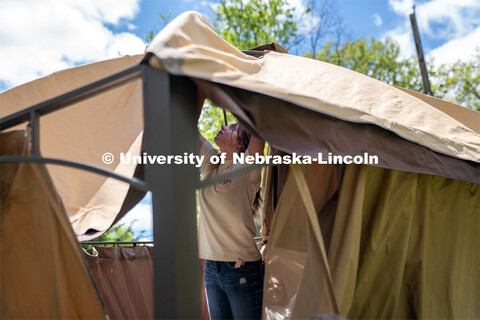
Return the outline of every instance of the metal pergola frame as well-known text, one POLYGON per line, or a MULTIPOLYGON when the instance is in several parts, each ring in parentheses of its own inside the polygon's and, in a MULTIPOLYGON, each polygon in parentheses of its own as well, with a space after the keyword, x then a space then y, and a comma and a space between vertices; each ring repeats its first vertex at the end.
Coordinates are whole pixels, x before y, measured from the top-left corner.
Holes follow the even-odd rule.
POLYGON ((110 76, 35 105, 0 119, 0 132, 28 121, 31 132, 30 148, 32 156, 0 156, 0 162, 27 162, 62 165, 92 172, 123 181, 140 190, 152 192, 152 207, 154 231, 154 318, 200 318, 200 285, 196 229, 196 214, 195 191, 199 184, 199 175, 194 166, 165 166, 145 164, 145 181, 119 175, 110 170, 84 163, 40 157, 39 118, 132 81, 141 79, 143 84, 144 136, 143 143, 144 151, 150 154, 181 154, 185 152, 195 152, 198 148, 196 125, 196 87, 189 78, 170 75, 163 71, 151 67, 147 64, 140 64, 110 76))
MULTIPOLYGON (((198 169, 189 165, 166 166, 150 164, 145 164, 145 181, 119 175, 112 171, 94 165, 72 161, 40 157, 39 133, 40 117, 69 106, 135 80, 142 79, 143 93, 144 127, 143 147, 146 154, 170 154, 197 153, 199 149, 196 121, 197 103, 196 87, 188 77, 174 76, 143 63, 105 78, 40 103, 0 119, 0 132, 28 121, 31 132, 31 156, 0 156, 0 162, 25 162, 62 165, 92 172, 123 181, 140 190, 152 192, 152 205, 154 236, 154 317, 159 319, 184 318, 200 318, 200 277, 198 256, 195 189, 262 167, 262 165, 254 165, 210 178, 200 183, 198 169)), ((251 55, 260 54, 259 51, 246 52, 251 55)))

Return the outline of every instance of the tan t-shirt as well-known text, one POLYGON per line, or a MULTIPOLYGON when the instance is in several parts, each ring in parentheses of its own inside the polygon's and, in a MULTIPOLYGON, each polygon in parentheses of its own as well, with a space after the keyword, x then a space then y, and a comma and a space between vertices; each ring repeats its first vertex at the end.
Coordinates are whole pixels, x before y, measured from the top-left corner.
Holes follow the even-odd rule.
MULTIPOLYGON (((239 258, 245 261, 254 261, 262 258, 255 242, 256 229, 252 213, 252 207, 256 193, 260 186, 260 170, 256 170, 203 188, 199 190, 199 201, 200 209, 198 239, 199 243, 199 258, 218 261, 235 261, 239 258)), ((200 148, 200 154, 205 156, 201 169, 204 179, 244 166, 244 164, 233 164, 233 161, 228 161, 211 170, 210 157, 220 153, 206 140, 200 148)))

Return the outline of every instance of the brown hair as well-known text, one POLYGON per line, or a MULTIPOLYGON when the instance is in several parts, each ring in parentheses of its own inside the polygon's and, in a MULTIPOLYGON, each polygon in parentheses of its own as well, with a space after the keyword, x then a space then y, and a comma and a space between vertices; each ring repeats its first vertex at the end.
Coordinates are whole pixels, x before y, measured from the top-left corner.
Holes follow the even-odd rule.
POLYGON ((245 153, 249 145, 251 136, 241 124, 237 122, 237 123, 233 124, 238 128, 238 132, 237 141, 240 145, 241 147, 239 151, 240 152, 245 153))

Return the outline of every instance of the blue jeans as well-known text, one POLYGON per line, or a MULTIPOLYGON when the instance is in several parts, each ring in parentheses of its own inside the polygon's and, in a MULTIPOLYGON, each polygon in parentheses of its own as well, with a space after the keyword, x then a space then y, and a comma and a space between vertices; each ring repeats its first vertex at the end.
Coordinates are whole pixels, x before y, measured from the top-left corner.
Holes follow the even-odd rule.
POLYGON ((262 309, 264 266, 262 260, 250 262, 244 262, 241 267, 235 268, 235 262, 223 262, 206 260, 204 276, 207 300, 210 317, 212 319, 261 319, 262 309))

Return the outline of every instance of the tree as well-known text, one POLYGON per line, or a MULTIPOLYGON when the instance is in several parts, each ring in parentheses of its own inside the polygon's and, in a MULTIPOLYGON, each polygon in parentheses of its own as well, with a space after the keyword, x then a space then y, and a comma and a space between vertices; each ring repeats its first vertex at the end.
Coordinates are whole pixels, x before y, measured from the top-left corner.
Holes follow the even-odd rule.
POLYGON ((470 61, 458 61, 452 64, 443 64, 432 72, 432 90, 436 97, 454 102, 475 110, 480 111, 480 48, 478 48, 475 57, 470 61))
POLYGON ((337 0, 308 0, 306 4, 307 6, 305 11, 299 15, 297 23, 299 32, 297 34, 293 42, 294 43, 295 51, 301 50, 309 52, 312 58, 317 58, 317 52, 326 41, 329 40, 334 43, 335 47, 343 41, 343 38, 348 35, 343 19, 338 15, 337 0))
MULTIPOLYGON (((318 54, 318 59, 350 69, 359 72, 386 83, 399 86, 417 91, 421 91, 422 87, 420 72, 413 58, 409 59, 400 58, 400 48, 395 42, 389 39, 382 41, 371 38, 370 40, 360 39, 354 41, 350 41, 336 48, 331 42, 327 42, 318 54)), ((310 53, 304 56, 311 57, 310 53)))
MULTIPOLYGON (((136 241, 140 238, 133 236, 132 224, 136 221, 133 221, 130 225, 126 227, 122 224, 117 224, 112 227, 106 232, 99 237, 92 240, 86 242, 99 242, 126 241, 124 242, 131 241, 136 241)), ((86 249, 91 249, 92 245, 85 244, 82 246, 86 249)))
POLYGON ((241 0, 222 0, 220 4, 214 11, 213 24, 216 31, 221 36, 227 41, 241 50, 253 48, 267 43, 276 42, 288 47, 292 39, 296 37, 297 27, 293 14, 294 9, 287 6, 287 1, 283 0, 252 0, 245 3, 241 0))
MULTIPOLYGON (((359 72, 386 83, 417 91, 423 92, 421 76, 417 61, 414 57, 408 58, 400 58, 400 46, 389 38, 382 41, 371 38, 370 40, 362 39, 347 42, 337 47, 335 43, 327 42, 317 55, 317 59, 344 67, 359 72)), ((480 48, 474 59, 466 62, 458 61, 452 64, 445 64, 437 66, 431 61, 427 62, 430 81, 432 85, 432 91, 435 97, 447 100, 472 109, 480 111, 480 48)), ((312 57, 310 52, 304 56, 312 57)))

